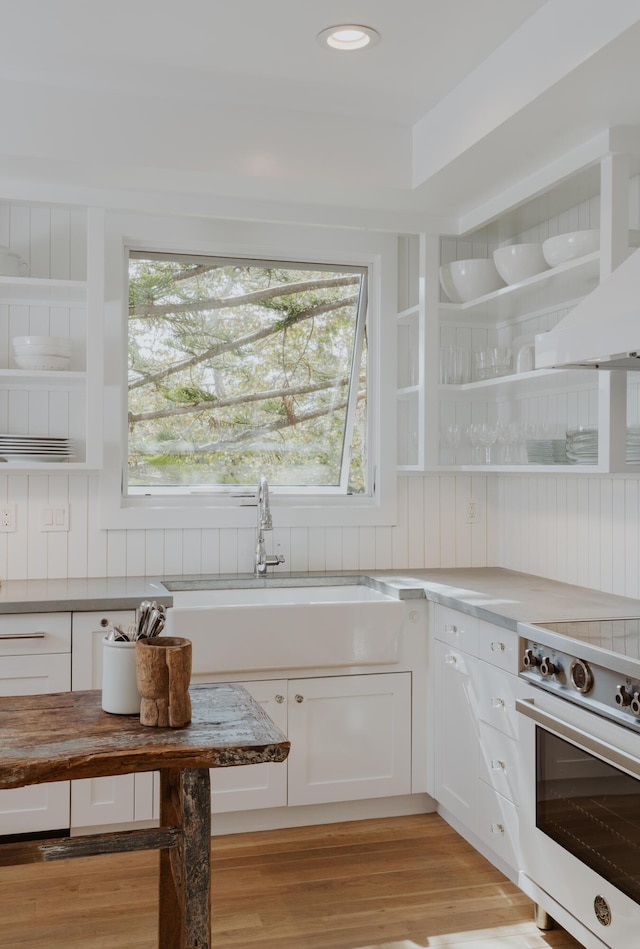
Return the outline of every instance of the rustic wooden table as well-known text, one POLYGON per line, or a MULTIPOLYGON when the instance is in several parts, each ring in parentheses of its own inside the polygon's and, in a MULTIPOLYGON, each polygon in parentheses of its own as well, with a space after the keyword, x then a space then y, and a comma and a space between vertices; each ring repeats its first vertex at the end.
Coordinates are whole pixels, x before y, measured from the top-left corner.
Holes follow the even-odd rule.
POLYGON ((0 865, 12 865, 108 853, 160 849, 158 949, 211 949, 210 896, 210 768, 285 761, 290 743, 243 687, 232 683, 191 687, 192 722, 182 728, 158 728, 141 726, 138 716, 111 715, 102 710, 100 690, 0 698, 0 790, 47 782, 160 770, 160 826, 156 828, 84 836, 0 843, 0 865))

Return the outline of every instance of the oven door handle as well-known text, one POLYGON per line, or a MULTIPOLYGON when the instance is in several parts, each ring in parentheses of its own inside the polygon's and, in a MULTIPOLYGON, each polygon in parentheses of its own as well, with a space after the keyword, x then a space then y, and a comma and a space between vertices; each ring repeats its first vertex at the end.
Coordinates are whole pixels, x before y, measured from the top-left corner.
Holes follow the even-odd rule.
POLYGON ((534 699, 517 699, 516 704, 516 710, 523 715, 544 728, 580 747, 586 751, 591 752, 604 761, 619 767, 635 777, 640 778, 640 761, 636 758, 607 743, 600 740, 574 726, 570 725, 553 715, 535 706, 534 699))

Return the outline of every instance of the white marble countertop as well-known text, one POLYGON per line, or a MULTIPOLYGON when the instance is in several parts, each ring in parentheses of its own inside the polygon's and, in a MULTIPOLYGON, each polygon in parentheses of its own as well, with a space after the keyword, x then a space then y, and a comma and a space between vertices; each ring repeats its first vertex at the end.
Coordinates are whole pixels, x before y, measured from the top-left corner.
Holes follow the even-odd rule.
MULTIPOLYGON (((443 568, 430 570, 329 572, 325 574, 273 574, 266 582, 279 585, 310 580, 327 583, 339 578, 344 582, 352 582, 357 577, 369 578, 364 581, 387 586, 389 591, 403 598, 426 596, 430 599, 515 630, 518 621, 536 622, 635 616, 640 616, 640 600, 615 595, 498 568, 443 568)), ((0 613, 60 611, 91 611, 135 608, 142 599, 154 599, 168 606, 172 604, 172 595, 159 577, 43 580, 4 580, 0 592, 0 613)), ((259 583, 250 574, 220 576, 190 576, 166 578, 171 587, 244 586, 259 583)))

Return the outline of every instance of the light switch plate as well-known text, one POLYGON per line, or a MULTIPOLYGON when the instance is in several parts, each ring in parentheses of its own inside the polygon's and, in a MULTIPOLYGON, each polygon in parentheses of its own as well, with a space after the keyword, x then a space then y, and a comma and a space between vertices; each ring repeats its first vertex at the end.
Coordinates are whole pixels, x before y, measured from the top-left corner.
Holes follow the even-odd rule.
POLYGON ((57 504, 55 505, 45 506, 41 507, 40 526, 41 531, 69 531, 69 505, 57 504))

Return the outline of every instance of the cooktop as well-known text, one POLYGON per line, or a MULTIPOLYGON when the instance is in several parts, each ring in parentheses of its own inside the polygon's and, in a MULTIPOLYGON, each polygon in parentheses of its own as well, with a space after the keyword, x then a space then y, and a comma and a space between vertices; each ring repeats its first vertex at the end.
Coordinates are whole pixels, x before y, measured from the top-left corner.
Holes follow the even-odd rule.
POLYGON ((521 667, 520 676, 533 685, 635 730, 640 730, 640 617, 564 621, 536 624, 519 624, 521 667))

